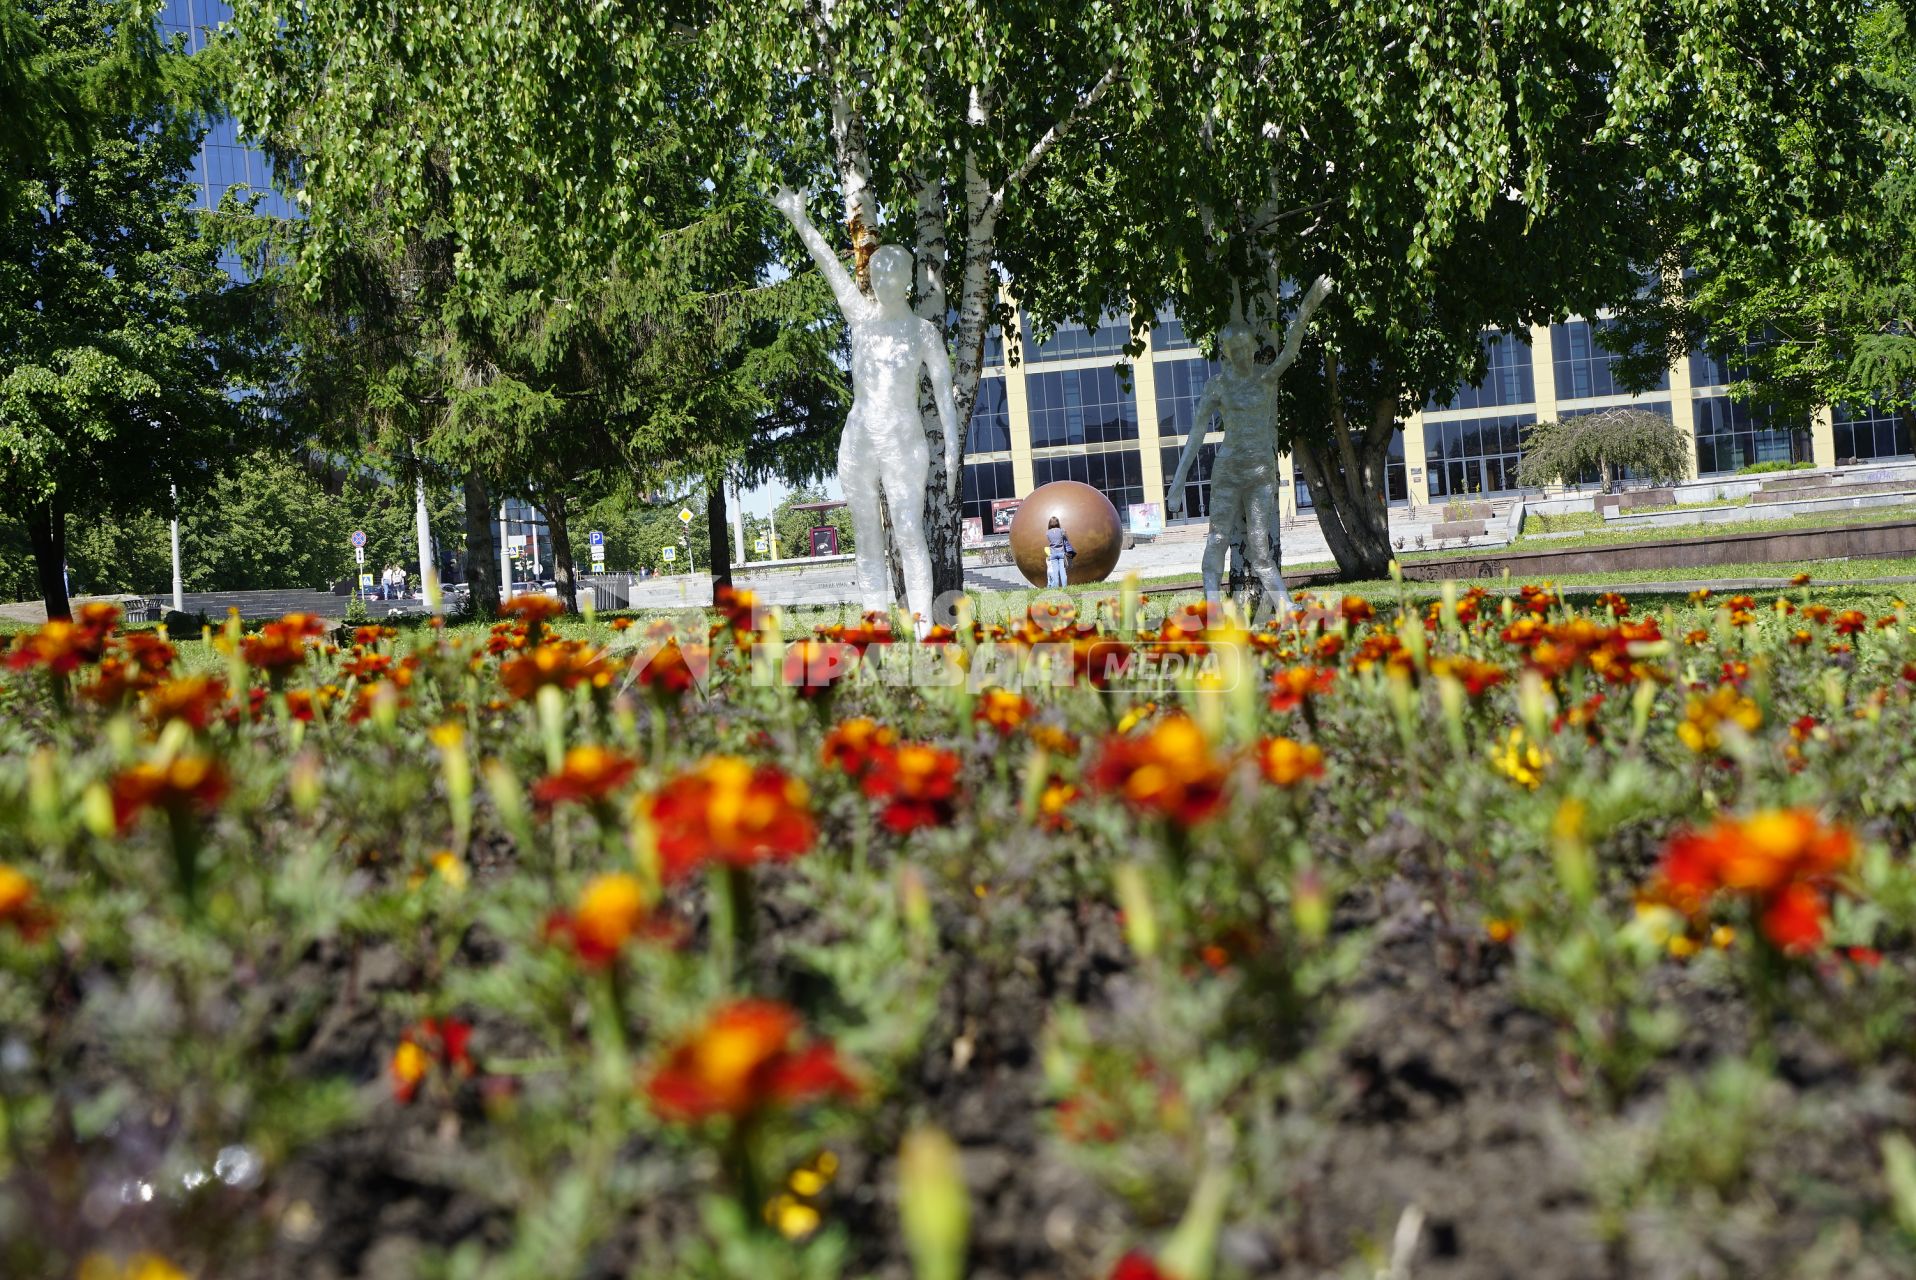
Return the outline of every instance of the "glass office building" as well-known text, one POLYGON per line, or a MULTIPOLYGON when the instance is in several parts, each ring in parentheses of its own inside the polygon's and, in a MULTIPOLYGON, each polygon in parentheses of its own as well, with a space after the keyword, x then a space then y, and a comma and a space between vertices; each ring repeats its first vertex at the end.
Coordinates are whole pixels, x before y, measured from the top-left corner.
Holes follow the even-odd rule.
MULTIPOLYGON (((1782 421, 1766 407, 1732 399, 1727 388, 1739 372, 1722 360, 1699 354, 1673 364, 1645 393, 1628 394, 1615 381, 1616 354, 1602 344, 1609 322, 1575 319, 1518 333, 1486 332, 1483 337, 1486 372, 1481 382, 1431 400, 1401 423, 1387 463, 1388 499, 1395 505, 1517 493, 1517 467, 1529 430, 1536 423, 1627 405, 1656 412, 1691 431, 1698 477, 1725 475, 1758 461, 1796 461, 1820 464, 1913 456, 1909 421, 1894 415, 1840 409, 1800 422, 1782 421)), ((993 334, 967 444, 962 488, 965 517, 979 517, 989 533, 994 503, 1021 497, 1051 479, 1077 479, 1101 489, 1127 519, 1132 504, 1164 503, 1205 385, 1219 366, 1204 357, 1173 315, 1165 313, 1145 337, 1142 355, 1127 357, 1128 318, 1109 316, 1096 330, 1069 325, 1041 343, 1027 343, 1021 365, 1008 365, 1001 336, 993 334)), ((1186 477, 1184 510, 1193 519, 1208 514, 1210 468, 1222 435, 1210 431, 1186 477)), ((1302 476, 1288 456, 1281 459, 1280 507, 1288 518, 1312 504, 1302 476)))
MULTIPOLYGON (((240 142, 236 122, 229 118, 211 124, 197 154, 190 178, 198 191, 198 206, 208 209, 216 208, 228 190, 238 186, 244 194, 256 193, 259 197, 256 207, 261 214, 278 217, 295 217, 289 201, 273 187, 269 165, 263 153, 240 142)), ((205 49, 210 34, 233 16, 230 6, 222 0, 165 0, 157 24, 163 38, 182 41, 190 53, 205 49)), ((239 275, 243 269, 237 257, 230 254, 221 260, 230 274, 239 275)))

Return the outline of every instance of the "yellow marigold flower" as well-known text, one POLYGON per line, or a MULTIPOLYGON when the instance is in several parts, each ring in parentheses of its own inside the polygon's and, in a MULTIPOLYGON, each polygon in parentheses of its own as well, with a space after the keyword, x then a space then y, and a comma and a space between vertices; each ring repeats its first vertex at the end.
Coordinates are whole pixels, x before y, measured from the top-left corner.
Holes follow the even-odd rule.
POLYGON ((1692 692, 1686 700, 1685 718, 1677 727, 1678 736, 1685 746, 1699 754, 1718 751, 1722 748, 1724 727, 1729 724, 1746 733, 1755 731, 1762 724, 1762 714, 1756 704, 1733 685, 1725 683, 1706 694, 1692 692))
POLYGON ((1499 747, 1493 749, 1491 756, 1493 767, 1519 785, 1533 790, 1540 784, 1543 769, 1551 761, 1548 753, 1535 744, 1528 742, 1522 726, 1511 727, 1505 742, 1499 747))

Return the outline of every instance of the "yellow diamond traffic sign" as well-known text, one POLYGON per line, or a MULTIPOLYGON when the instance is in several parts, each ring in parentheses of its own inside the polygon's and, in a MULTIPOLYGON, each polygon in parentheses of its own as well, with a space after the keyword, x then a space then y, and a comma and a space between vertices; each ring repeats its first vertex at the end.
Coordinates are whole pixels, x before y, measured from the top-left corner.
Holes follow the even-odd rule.
POLYGON ((682 523, 689 525, 694 518, 693 513, 689 508, 683 507, 679 511, 678 516, 682 523))

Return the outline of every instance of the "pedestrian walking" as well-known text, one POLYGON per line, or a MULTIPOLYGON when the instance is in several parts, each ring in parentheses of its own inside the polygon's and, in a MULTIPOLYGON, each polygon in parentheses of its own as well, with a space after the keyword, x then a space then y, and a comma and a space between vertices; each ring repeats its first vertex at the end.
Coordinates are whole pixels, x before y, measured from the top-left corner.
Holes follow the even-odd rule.
POLYGON ((1060 518, 1054 515, 1050 518, 1046 532, 1047 542, 1047 587, 1062 587, 1067 586, 1069 560, 1078 554, 1062 527, 1060 518))

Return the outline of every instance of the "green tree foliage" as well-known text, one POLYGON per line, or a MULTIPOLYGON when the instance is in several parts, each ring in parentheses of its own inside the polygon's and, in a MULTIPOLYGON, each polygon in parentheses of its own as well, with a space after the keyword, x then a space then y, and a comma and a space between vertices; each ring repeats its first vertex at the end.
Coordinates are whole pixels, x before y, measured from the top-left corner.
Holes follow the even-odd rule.
MULTIPOLYGON (((1864 130, 1863 171, 1868 180, 1849 189, 1850 201, 1835 218, 1808 222, 1779 217, 1775 236, 1755 241, 1719 236, 1711 206, 1696 206, 1671 232, 1684 270, 1626 308, 1623 317, 1658 359, 1701 347, 1727 359, 1741 392, 1796 418, 1824 405, 1916 412, 1916 35, 1903 0, 1866 0, 1839 7, 1851 30, 1832 54, 1855 65, 1845 90, 1864 130)), ((1787 166, 1796 172, 1855 161, 1857 149, 1829 151, 1826 138, 1800 127, 1785 137, 1787 166)))
POLYGON ((1530 429, 1519 466, 1519 482, 1529 488, 1554 483, 1574 484, 1593 474, 1599 477, 1603 493, 1611 493, 1622 475, 1664 485, 1689 478, 1693 459, 1693 443, 1688 433, 1676 427, 1670 418, 1644 409, 1617 408, 1540 423, 1530 429))
POLYGON ((1284 429, 1339 564, 1354 575, 1379 576, 1389 558, 1383 480, 1394 425, 1407 411, 1484 371, 1478 336, 1629 301, 1649 274, 1677 268, 1672 227, 1706 217, 1719 240, 1775 245, 1785 232, 1823 236, 1867 168, 1859 113, 1854 0, 1796 11, 1785 23, 1769 0, 1415 4, 1405 0, 1244 0, 1165 12, 1150 52, 1148 109, 1109 112, 1065 143, 1042 200, 1028 202, 1006 254, 1023 302, 1041 324, 1128 310, 1140 325, 1168 304, 1194 333, 1214 332, 1238 302, 1270 330, 1282 325, 1290 283, 1329 274, 1339 289, 1312 324, 1312 345, 1284 382, 1284 429))
POLYGON ((0 509, 25 525, 34 550, 39 591, 52 617, 68 612, 62 576, 69 513, 129 514, 165 508, 173 484, 185 495, 207 488, 238 442, 261 427, 254 401, 246 396, 273 350, 252 287, 235 285, 220 266, 221 220, 196 214, 185 174, 201 133, 195 106, 201 75, 182 52, 152 51, 153 92, 133 94, 141 78, 99 83, 97 72, 125 67, 126 24, 150 25, 150 14, 139 5, 93 0, 29 0, 26 6, 51 76, 90 88, 70 135, 43 147, 0 151, 0 509))

